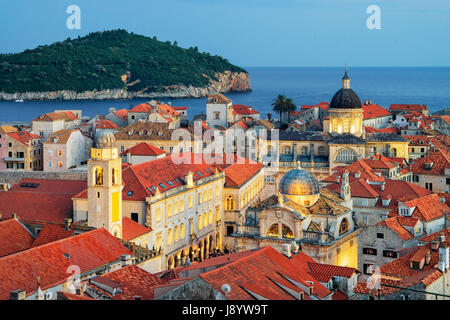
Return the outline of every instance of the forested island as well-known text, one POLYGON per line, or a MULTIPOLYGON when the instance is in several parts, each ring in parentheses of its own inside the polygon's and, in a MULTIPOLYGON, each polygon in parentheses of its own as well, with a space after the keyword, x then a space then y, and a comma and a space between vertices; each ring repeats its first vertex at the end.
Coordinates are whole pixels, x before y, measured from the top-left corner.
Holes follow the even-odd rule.
POLYGON ((172 43, 159 41, 156 37, 151 38, 121 30, 94 32, 86 36, 42 46, 16 54, 0 54, 0 99, 6 100, 21 99, 29 100, 36 99, 107 99, 145 97, 202 97, 215 92, 246 91, 251 90, 249 76, 246 70, 232 64, 225 58, 200 52, 197 47, 185 48, 179 47, 176 41, 172 43))

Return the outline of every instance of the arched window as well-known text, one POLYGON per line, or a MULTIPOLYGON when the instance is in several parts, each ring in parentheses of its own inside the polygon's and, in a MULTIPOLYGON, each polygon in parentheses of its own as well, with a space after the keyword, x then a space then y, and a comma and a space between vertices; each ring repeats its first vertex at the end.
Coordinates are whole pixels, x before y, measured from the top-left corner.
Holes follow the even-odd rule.
POLYGON ((180 227, 180 238, 183 239, 185 238, 185 225, 183 222, 180 227))
POLYGON ((211 209, 208 214, 208 219, 209 225, 213 224, 213 214, 211 209))
POLYGON ((113 185, 117 185, 118 183, 118 170, 117 168, 113 168, 112 171, 112 183, 113 185))
POLYGON ((198 220, 198 230, 201 230, 203 227, 203 222, 202 215, 199 215, 198 220))
POLYGON ((307 155, 308 153, 308 148, 305 146, 304 145, 301 149, 301 154, 303 155, 307 155))
POLYGON ((318 148, 318 155, 323 156, 325 155, 325 147, 321 146, 318 148))
POLYGON ((168 245, 172 245, 173 241, 173 234, 172 229, 169 229, 168 232, 168 241, 167 239, 168 245))
POLYGON ((339 229, 339 234, 341 235, 345 233, 349 230, 349 224, 347 219, 345 218, 344 218, 341 223, 339 229))
POLYGON ((291 152, 291 147, 289 146, 284 146, 283 149, 283 154, 290 154, 291 152))
POLYGON ((221 220, 220 213, 220 208, 216 208, 216 221, 220 221, 221 220))
POLYGON ((279 228, 278 224, 272 224, 274 225, 270 226, 267 232, 267 236, 272 237, 277 237, 278 239, 279 235, 279 228))
POLYGON ((235 201, 232 195, 228 195, 227 199, 226 200, 226 210, 229 211, 235 210, 235 201))
POLYGON ((356 157, 357 157, 357 153, 354 151, 350 149, 344 149, 337 154, 336 158, 336 162, 346 163, 350 163, 354 162, 356 157))
POLYGON ((179 239, 179 228, 177 225, 174 229, 174 239, 176 243, 179 239))
POLYGON ((398 149, 394 148, 392 150, 392 155, 393 157, 397 157, 397 150, 398 149))
POLYGON ((282 237, 284 238, 293 239, 294 237, 294 235, 291 229, 287 226, 283 224, 282 227, 282 237))
POLYGON ((205 212, 203 216, 203 226, 206 227, 208 226, 208 214, 205 212))
POLYGON ((103 185, 103 177, 104 177, 103 173, 103 169, 98 167, 96 168, 95 169, 95 183, 98 187, 99 186, 103 185))

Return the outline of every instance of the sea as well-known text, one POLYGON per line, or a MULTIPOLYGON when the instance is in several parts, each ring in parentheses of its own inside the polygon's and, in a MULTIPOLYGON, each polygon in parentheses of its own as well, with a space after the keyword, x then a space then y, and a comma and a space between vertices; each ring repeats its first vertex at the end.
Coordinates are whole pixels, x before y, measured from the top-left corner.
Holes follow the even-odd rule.
MULTIPOLYGON (((431 113, 435 112, 450 106, 450 67, 354 67, 347 70, 351 79, 351 87, 359 96, 362 102, 369 100, 388 109, 391 104, 422 104, 427 105, 431 113)), ((236 104, 241 104, 251 106, 259 111, 263 117, 272 112, 272 104, 279 93, 291 98, 299 108, 303 105, 312 105, 321 102, 329 102, 337 90, 341 88, 341 80, 345 70, 337 67, 249 67, 245 69, 250 73, 252 91, 247 93, 231 93, 225 94, 236 104)), ((130 108, 144 102, 149 99, 134 99, 129 100, 35 101, 26 101, 22 103, 0 101, 0 123, 7 122, 28 122, 42 114, 59 109, 81 109, 84 116, 107 115, 109 108, 130 108)), ((188 115, 191 120, 194 115, 206 113, 206 98, 167 99, 160 99, 166 103, 170 102, 174 106, 188 106, 188 115)))

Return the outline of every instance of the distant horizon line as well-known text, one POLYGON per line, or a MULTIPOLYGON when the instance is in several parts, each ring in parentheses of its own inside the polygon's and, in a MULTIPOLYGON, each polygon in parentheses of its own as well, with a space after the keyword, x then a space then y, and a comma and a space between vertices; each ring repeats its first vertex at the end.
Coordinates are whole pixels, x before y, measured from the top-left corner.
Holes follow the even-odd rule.
MULTIPOLYGON (((450 65, 446 65, 442 66, 348 66, 349 70, 351 68, 450 68, 450 65)), ((345 66, 242 66, 242 68, 340 68, 345 69, 345 66)))

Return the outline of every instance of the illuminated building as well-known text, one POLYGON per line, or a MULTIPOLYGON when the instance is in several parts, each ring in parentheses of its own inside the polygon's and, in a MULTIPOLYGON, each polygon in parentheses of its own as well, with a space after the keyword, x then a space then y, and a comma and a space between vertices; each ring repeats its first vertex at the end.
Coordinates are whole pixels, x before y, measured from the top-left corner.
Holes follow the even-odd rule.
POLYGON ((296 169, 290 171, 281 179, 279 195, 270 198, 247 210, 244 224, 238 226, 238 232, 232 235, 237 238, 237 250, 243 250, 262 247, 270 245, 280 251, 282 250, 282 245, 294 241, 301 246, 302 251, 321 263, 353 267, 357 267, 357 236, 360 230, 355 226, 352 216, 352 205, 350 199, 350 190, 348 180, 348 174, 343 177, 343 183, 340 193, 330 191, 326 189, 320 189, 318 182, 310 173, 301 169, 299 163, 296 169))

